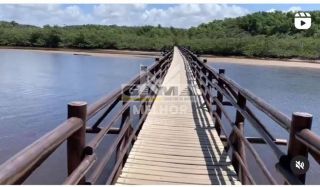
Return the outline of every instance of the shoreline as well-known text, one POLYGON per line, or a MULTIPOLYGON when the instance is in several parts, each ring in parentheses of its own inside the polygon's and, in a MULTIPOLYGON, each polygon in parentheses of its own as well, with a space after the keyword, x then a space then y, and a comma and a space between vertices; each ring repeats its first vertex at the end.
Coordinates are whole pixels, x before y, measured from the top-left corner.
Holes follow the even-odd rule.
MULTIPOLYGON (((61 48, 51 48, 29 47, 4 47, 0 46, 0 51, 5 50, 11 50, 34 51, 48 53, 76 55, 88 56, 103 57, 116 57, 153 58, 161 56, 160 52, 143 51, 129 50, 122 50, 100 49, 83 49, 61 48)), ((263 66, 286 67, 311 68, 320 69, 320 60, 311 60, 289 59, 253 58, 232 56, 228 57, 217 56, 205 55, 201 55, 199 59, 207 59, 207 63, 213 64, 214 63, 220 63, 237 64, 257 66, 263 66)))
POLYGON ((202 56, 201 59, 207 58, 207 63, 213 64, 216 63, 241 64, 244 65, 259 66, 263 66, 284 67, 288 67, 303 68, 307 68, 320 69, 320 63, 319 61, 309 60, 311 61, 306 60, 288 59, 289 60, 271 59, 257 59, 242 57, 227 57, 207 56, 202 56))
POLYGON ((153 58, 158 56, 162 56, 160 52, 141 51, 127 50, 121 50, 101 49, 81 49, 61 48, 47 48, 27 47, 0 47, 0 51, 7 50, 15 50, 30 51, 34 51, 46 53, 53 53, 57 54, 57 53, 61 54, 80 55, 85 56, 106 57, 129 57, 127 56, 141 58, 149 57, 153 58))

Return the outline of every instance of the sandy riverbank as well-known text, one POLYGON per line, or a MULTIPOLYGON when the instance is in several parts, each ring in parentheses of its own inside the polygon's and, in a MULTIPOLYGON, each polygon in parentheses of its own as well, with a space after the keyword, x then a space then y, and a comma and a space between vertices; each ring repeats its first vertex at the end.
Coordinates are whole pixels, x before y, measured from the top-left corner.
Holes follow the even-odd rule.
POLYGON ((265 59, 267 60, 261 59, 242 58, 230 57, 206 57, 208 63, 229 63, 240 64, 258 66, 269 66, 288 67, 311 68, 320 69, 320 62, 316 61, 298 60, 279 60, 265 59))
POLYGON ((59 48, 55 49, 49 48, 18 48, 16 47, 12 48, 8 48, 0 47, 0 51, 9 50, 17 50, 30 51, 34 51, 48 53, 56 53, 63 54, 80 55, 89 56, 110 57, 123 57, 127 56, 134 57, 152 57, 161 56, 160 52, 137 51, 125 50, 117 50, 97 49, 88 50, 78 49, 69 49, 59 48))
MULTIPOLYGON (((122 50, 94 49, 89 50, 79 49, 75 49, 59 48, 55 49, 51 48, 41 48, 19 47, 0 47, 0 51, 7 50, 15 50, 34 51, 46 53, 55 53, 75 55, 93 56, 104 57, 136 57, 141 58, 145 57, 152 58, 162 55, 158 52, 140 51, 122 50)), ((294 59, 288 60, 266 59, 256 59, 241 57, 226 57, 206 56, 202 57, 207 59, 208 63, 228 63, 249 65, 258 66, 269 66, 288 67, 311 68, 320 69, 320 60, 317 61, 313 60, 302 60, 294 59)))

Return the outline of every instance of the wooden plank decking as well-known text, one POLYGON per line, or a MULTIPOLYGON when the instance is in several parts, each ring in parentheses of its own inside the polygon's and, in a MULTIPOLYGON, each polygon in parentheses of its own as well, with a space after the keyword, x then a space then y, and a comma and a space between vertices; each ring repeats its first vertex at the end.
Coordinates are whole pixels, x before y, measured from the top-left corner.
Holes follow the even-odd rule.
POLYGON ((214 128, 214 122, 206 108, 200 91, 188 65, 178 49, 175 47, 173 60, 162 85, 168 88, 172 86, 176 87, 178 91, 178 95, 166 96, 158 95, 148 116, 130 153, 122 172, 117 181, 117 184, 240 184, 239 180, 227 154, 223 149, 223 145, 214 128))

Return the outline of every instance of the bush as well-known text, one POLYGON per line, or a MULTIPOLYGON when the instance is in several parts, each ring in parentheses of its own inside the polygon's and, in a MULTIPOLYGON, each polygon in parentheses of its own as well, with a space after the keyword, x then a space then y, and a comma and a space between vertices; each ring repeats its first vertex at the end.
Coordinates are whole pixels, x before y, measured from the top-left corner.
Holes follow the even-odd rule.
POLYGON ((188 29, 168 28, 159 25, 155 27, 149 26, 136 27, 92 25, 68 26, 60 27, 47 25, 42 28, 29 25, 23 25, 13 22, 0 22, 0 45, 5 46, 26 46, 49 47, 83 48, 88 49, 100 48, 107 49, 119 49, 138 50, 157 51, 169 48, 175 45, 180 45, 188 47, 198 53, 212 54, 217 55, 241 55, 253 57, 296 58, 303 58, 316 59, 320 57, 319 47, 320 47, 320 11, 316 11, 311 13, 314 23, 311 29, 306 31, 301 31, 294 28, 292 23, 294 15, 291 13, 273 12, 275 13, 258 12, 246 16, 221 20, 217 20, 188 29))

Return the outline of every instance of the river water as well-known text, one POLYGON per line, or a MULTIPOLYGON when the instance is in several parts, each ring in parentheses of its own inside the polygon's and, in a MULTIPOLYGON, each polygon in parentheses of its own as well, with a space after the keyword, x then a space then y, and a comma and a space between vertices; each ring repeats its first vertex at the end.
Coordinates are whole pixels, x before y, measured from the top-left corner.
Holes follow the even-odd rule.
MULTIPOLYGON (((139 72, 140 65, 150 65, 154 62, 152 58, 122 57, 99 57, 29 51, 13 50, 0 50, 0 164, 65 120, 67 116, 67 102, 81 100, 91 103, 103 96, 120 87, 122 83, 129 81, 133 76, 139 72)), ((289 116, 295 111, 301 111, 308 112, 314 115, 313 130, 320 134, 320 107, 320 83, 320 70, 299 68, 268 67, 220 63, 209 64, 215 68, 225 68, 228 76, 289 116)), ((61 146, 25 183, 29 184, 57 184, 62 182, 66 175, 66 169, 65 146, 61 146)), ((287 133, 261 114, 262 118, 276 138, 287 138, 287 133)), ((314 176, 309 176, 308 181, 313 184, 318 179, 314 176)), ((269 156, 263 152, 265 148, 261 146, 262 157, 268 160, 269 156)), ((255 135, 255 131, 250 128, 246 134, 255 135)), ((319 171, 312 168, 314 175, 319 175, 319 171)), ((271 163, 270 168, 275 167, 271 163)))
MULTIPOLYGON (((292 112, 307 112, 313 114, 313 121, 312 130, 320 135, 320 69, 280 67, 278 66, 261 66, 247 65, 228 63, 217 63, 208 64, 213 68, 217 69, 221 68, 226 70, 226 75, 233 79, 239 84, 267 102, 291 118, 292 112)), ((288 139, 288 133, 262 113, 261 112, 256 114, 275 138, 283 138, 288 139)), ((260 153, 262 158, 268 163, 267 167, 274 172, 275 177, 279 176, 274 166, 276 159, 267 146, 258 145, 256 146, 260 153)), ((311 166, 308 173, 307 179, 307 183, 312 184, 319 184, 318 176, 320 175, 319 166, 312 158, 311 161, 311 166)), ((249 123, 245 123, 245 134, 248 136, 259 136, 249 123)), ((251 168, 256 171, 252 175, 261 176, 261 171, 260 172, 255 168, 251 168)), ((286 153, 286 146, 281 146, 284 152, 286 153)), ((263 179, 262 182, 266 182, 263 179)))
MULTIPOLYGON (((91 103, 116 89, 120 88, 122 83, 125 83, 132 79, 139 71, 140 65, 150 65, 154 62, 153 58, 123 57, 99 57, 52 53, 47 53, 32 51, 8 50, 0 50, 0 164, 6 160, 26 146, 30 144, 38 138, 64 121, 67 116, 67 102, 82 100, 91 103)), ((35 183, 56 184, 61 183, 66 175, 66 170, 65 147, 61 147, 51 156, 47 162, 26 181, 26 183, 35 183)))

